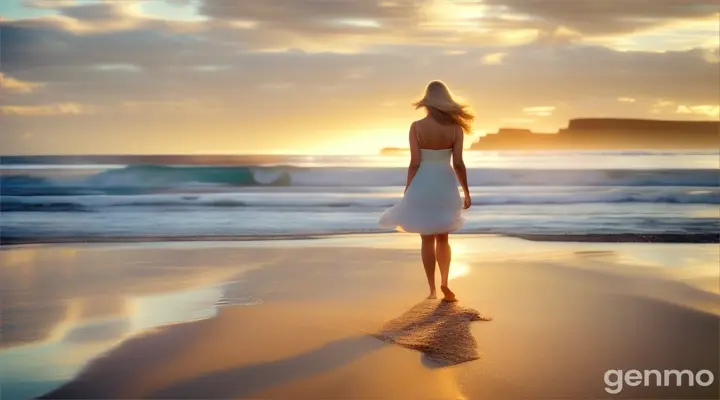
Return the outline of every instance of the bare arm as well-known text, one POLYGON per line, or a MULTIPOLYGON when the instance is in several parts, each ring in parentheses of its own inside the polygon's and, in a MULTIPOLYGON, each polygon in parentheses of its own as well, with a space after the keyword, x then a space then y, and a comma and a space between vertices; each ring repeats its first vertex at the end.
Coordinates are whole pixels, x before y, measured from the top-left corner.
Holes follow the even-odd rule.
POLYGON ((407 191, 413 178, 414 178, 419 168, 420 164, 420 150, 414 123, 410 126, 409 139, 409 144, 411 156, 410 163, 408 169, 408 173, 405 191, 407 191))
POLYGON ((453 166, 465 196, 465 207, 466 209, 470 207, 470 194, 467 179, 467 172, 463 157, 463 152, 464 134, 460 128, 456 132, 452 151, 453 155, 453 166))

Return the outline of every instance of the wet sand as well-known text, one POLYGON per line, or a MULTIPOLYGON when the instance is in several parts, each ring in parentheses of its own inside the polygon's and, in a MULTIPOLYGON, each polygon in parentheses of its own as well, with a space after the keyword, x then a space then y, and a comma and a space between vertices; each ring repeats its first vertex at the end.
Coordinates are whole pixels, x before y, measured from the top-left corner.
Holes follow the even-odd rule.
POLYGON ((502 237, 467 237, 456 240, 451 284, 461 301, 454 306, 424 300, 426 288, 413 237, 386 236, 286 242, 20 246, 0 251, 0 293, 3 303, 3 336, 0 345, 0 379, 4 399, 35 397, 58 398, 318 398, 456 399, 713 398, 717 396, 720 313, 716 245, 542 243, 502 237), (606 392, 619 386, 603 381, 607 370, 710 370, 716 379, 710 386, 669 386, 624 384, 617 395, 606 392), (376 338, 388 326, 416 336, 390 343, 376 338), (432 350, 453 342, 469 359, 452 359, 432 350), (472 309, 492 321, 453 318, 472 309))

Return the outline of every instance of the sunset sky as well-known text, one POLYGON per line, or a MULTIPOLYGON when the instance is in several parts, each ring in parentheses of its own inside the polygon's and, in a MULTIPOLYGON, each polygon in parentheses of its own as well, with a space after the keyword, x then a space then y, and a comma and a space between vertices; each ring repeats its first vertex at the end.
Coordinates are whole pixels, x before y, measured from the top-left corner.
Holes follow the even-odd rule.
POLYGON ((526 127, 552 133, 575 117, 629 117, 710 120, 719 118, 720 68, 719 40, 720 8, 715 0, 104 0, 1 0, 0 11, 0 154, 155 153, 375 153, 384 146, 406 146, 408 124, 423 115, 409 104, 420 97, 427 81, 440 78, 473 107, 477 116, 475 129, 479 134, 503 127, 526 127))

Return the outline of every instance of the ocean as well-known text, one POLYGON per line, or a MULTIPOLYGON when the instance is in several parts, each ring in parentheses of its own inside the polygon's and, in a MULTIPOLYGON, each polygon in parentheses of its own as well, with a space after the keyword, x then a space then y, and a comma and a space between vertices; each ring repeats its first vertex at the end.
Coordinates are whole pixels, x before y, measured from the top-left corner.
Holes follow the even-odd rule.
MULTIPOLYGON (((144 241, 218 239, 284 238, 389 232, 376 225, 381 212, 401 199, 407 172, 407 155, 385 156, 271 156, 266 163, 260 156, 237 156, 233 165, 168 165, 32 164, 0 163, 0 239, 4 244, 52 241, 144 241)), ((537 151, 471 151, 465 155, 474 206, 465 213, 466 221, 461 233, 549 236, 564 235, 621 238, 636 235, 673 235, 678 238, 706 235, 717 237, 720 225, 719 152, 709 151, 537 151)))

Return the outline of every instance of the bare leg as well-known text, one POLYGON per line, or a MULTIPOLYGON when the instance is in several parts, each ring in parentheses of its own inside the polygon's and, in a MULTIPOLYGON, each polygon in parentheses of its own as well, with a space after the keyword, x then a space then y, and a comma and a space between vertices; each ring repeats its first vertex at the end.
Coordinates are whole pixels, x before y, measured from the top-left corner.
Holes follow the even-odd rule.
POLYGON ((449 243, 448 234, 436 235, 436 254, 441 276, 441 289, 443 292, 445 301, 453 302, 457 300, 454 293, 449 289, 448 284, 449 271, 451 262, 452 251, 449 243))
POLYGON ((435 274, 436 259, 435 246, 435 235, 421 235, 422 242, 421 249, 421 256, 427 279, 430 291, 428 298, 431 299, 436 299, 435 274))

